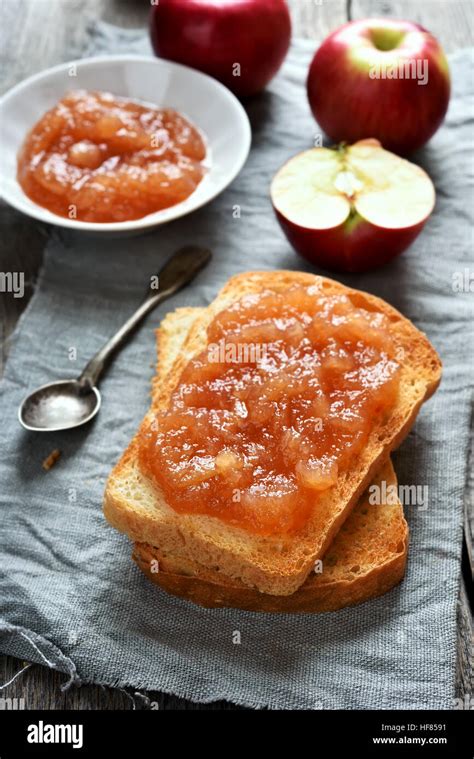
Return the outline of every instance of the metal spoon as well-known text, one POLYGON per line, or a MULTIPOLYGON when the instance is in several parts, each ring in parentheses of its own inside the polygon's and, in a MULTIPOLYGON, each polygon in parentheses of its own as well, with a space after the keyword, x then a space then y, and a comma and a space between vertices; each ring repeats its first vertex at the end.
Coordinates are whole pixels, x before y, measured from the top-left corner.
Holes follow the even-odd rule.
POLYGON ((186 246, 177 251, 159 272, 159 287, 158 291, 151 288, 144 302, 116 333, 98 352, 89 362, 78 379, 57 381, 41 387, 25 398, 19 409, 19 420, 24 428, 34 431, 57 431, 77 427, 91 420, 98 413, 101 403, 101 397, 96 385, 112 353, 122 346, 143 318, 159 304, 193 280, 196 275, 209 261, 212 253, 207 249, 196 246, 186 246))

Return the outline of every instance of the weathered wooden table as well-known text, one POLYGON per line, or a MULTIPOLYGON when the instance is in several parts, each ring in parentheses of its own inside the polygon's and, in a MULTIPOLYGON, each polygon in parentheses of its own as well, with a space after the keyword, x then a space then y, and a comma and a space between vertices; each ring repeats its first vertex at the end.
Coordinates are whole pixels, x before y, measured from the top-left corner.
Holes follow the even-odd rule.
MULTIPOLYGON (((85 30, 92 21, 101 19, 119 26, 131 28, 146 27, 150 5, 149 0, 3 0, 0 12, 0 94, 27 76, 71 58, 71 49, 78 58, 86 45, 85 30)), ((473 44, 472 20, 473 4, 470 0, 290 0, 294 35, 315 39, 315 46, 332 30, 348 20, 372 16, 389 16, 413 20, 429 28, 438 38, 447 52, 473 44)), ((0 308, 0 370, 8 353, 9 338, 19 317, 34 289, 36 277, 42 261, 42 253, 50 233, 50 228, 21 215, 0 202, 0 270, 5 271, 24 271, 27 285, 23 300, 1 293, 0 308)), ((60 688, 65 676, 37 665, 32 665, 0 692, 2 697, 24 698, 27 709, 117 709, 146 708, 147 701, 131 690, 117 690, 96 686, 83 686, 63 693, 60 688)), ((460 592, 458 622, 458 664, 456 676, 458 697, 473 693, 472 654, 472 621, 466 589, 470 570, 468 552, 465 548, 464 566, 465 578, 460 592)), ((204 705, 194 704, 165 694, 147 693, 147 697, 158 704, 160 709, 237 709, 234 705, 223 703, 204 705)), ((8 682, 23 668, 23 663, 12 657, 0 657, 0 685, 8 682)), ((466 495, 466 531, 472 535, 473 495, 472 481, 466 495)))

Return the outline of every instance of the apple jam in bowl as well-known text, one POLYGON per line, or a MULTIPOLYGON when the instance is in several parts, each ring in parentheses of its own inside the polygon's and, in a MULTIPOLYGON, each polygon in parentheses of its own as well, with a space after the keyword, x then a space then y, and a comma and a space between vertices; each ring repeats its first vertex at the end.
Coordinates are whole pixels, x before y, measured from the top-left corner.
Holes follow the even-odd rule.
POLYGON ((216 315, 207 330, 207 348, 187 363, 165 409, 160 409, 140 432, 139 459, 141 470, 158 486, 168 504, 179 513, 209 515, 259 535, 286 534, 304 527, 321 497, 351 465, 364 447, 375 424, 386 421, 398 400, 400 368, 392 334, 388 315, 359 306, 345 294, 329 294, 317 285, 306 286, 297 284, 283 293, 270 290, 246 296, 216 315))
POLYGON ((40 72, 18 84, 0 98, 0 153, 2 157, 0 192, 2 199, 21 212, 41 222, 105 238, 135 235, 182 217, 204 206, 222 192, 238 175, 248 156, 251 140, 250 124, 244 108, 233 94, 216 80, 200 72, 153 56, 119 55, 75 60, 40 72), (35 142, 28 135, 40 123, 46 128, 35 142), (67 198, 70 189, 75 197, 67 198), (66 100, 64 108, 57 105, 66 100))
POLYGON ((106 223, 134 220, 175 205, 187 199, 202 180, 205 172, 206 145, 200 132, 181 114, 171 109, 161 109, 107 93, 79 90, 70 92, 40 119, 27 135, 18 156, 18 180, 26 195, 36 203, 61 216, 82 221, 106 223))

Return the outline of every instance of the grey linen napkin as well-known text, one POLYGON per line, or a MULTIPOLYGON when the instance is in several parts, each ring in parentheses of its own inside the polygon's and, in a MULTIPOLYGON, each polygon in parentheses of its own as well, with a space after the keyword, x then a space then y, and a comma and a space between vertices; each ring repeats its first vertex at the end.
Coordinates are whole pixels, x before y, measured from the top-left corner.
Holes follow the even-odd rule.
MULTIPOLYGON (((472 132, 472 55, 464 50, 450 58, 454 89, 447 122, 417 159, 431 174, 437 189, 437 208, 422 235, 406 254, 382 270, 363 275, 343 276, 342 281, 387 299, 426 332, 442 356, 445 368, 441 388, 420 414, 416 427, 394 458, 399 482, 429 488, 426 504, 406 509, 411 531, 409 567, 403 584, 380 599, 324 616, 260 615, 232 610, 205 610, 168 596, 148 582, 130 559, 130 542, 107 525, 100 510, 105 480, 146 411, 155 356, 153 330, 167 311, 178 306, 205 306, 230 275, 250 269, 312 269, 294 254, 281 233, 271 209, 267 187, 275 171, 291 155, 310 146, 317 130, 306 102, 304 80, 314 43, 295 41, 284 68, 265 93, 246 104, 253 130, 253 149, 244 170, 230 188, 206 208, 140 238, 97 240, 56 231, 49 242, 36 292, 18 326, 5 373, 1 403, 0 515, 1 567, 0 650, 18 657, 48 665, 68 674, 70 680, 166 691, 200 702, 222 699, 255 707, 286 708, 453 708, 456 653, 456 609, 460 572, 463 490, 466 477, 472 368, 472 293, 454 291, 452 278, 469 266, 472 180, 466 157, 472 132), (148 279, 175 248, 190 242, 208 245, 216 252, 212 264, 193 285, 157 310, 115 361, 102 384, 103 407, 97 420, 80 430, 46 436, 27 433, 20 428, 15 413, 26 392, 52 379, 72 377, 139 303, 148 279), (41 462, 55 447, 61 450, 61 458, 49 472, 42 471, 41 462), (241 219, 233 218, 233 205, 241 205, 241 219), (69 349, 77 349, 77 361, 69 360, 69 349)), ((101 25, 91 30, 91 53, 149 51, 145 35, 101 25)))

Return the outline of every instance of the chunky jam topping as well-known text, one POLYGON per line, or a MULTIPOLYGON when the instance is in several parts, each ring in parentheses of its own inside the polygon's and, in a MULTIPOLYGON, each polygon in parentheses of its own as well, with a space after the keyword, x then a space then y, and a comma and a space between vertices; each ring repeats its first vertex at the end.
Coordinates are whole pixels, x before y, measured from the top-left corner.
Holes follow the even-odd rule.
POLYGON ((28 134, 18 156, 18 180, 24 191, 33 201, 59 215, 90 222, 118 222, 136 219, 174 205, 186 199, 195 189, 204 175, 205 144, 197 129, 175 110, 156 108, 106 93, 77 90, 68 94, 51 110, 46 113, 28 134))
POLYGON ((208 347, 185 367, 166 411, 160 411, 141 436, 140 467, 161 488, 169 505, 178 512, 211 515, 257 534, 268 535, 298 530, 306 523, 322 492, 332 487, 362 449, 374 425, 385 420, 396 402, 399 382, 399 367, 387 315, 357 306, 348 295, 326 295, 321 285, 293 286, 284 293, 269 291, 245 297, 219 314, 207 329, 208 347))

